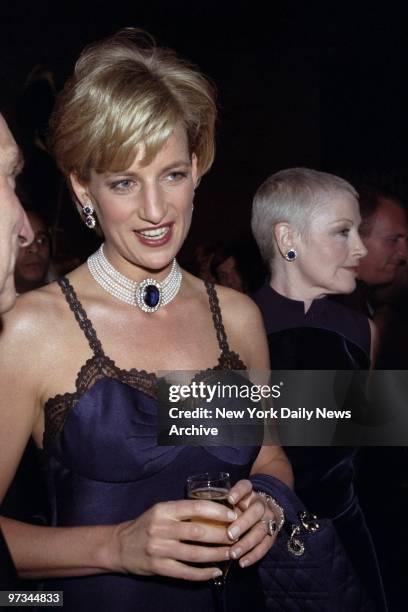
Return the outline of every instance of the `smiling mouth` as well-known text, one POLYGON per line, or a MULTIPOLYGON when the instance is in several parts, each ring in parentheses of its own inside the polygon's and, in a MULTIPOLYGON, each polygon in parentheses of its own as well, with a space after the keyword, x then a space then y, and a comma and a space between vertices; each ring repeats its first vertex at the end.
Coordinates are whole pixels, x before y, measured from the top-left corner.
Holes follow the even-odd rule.
POLYGON ((137 233, 145 238, 145 239, 153 241, 158 241, 162 239, 167 235, 170 230, 170 226, 169 225, 154 229, 144 230, 140 230, 135 233, 137 233))

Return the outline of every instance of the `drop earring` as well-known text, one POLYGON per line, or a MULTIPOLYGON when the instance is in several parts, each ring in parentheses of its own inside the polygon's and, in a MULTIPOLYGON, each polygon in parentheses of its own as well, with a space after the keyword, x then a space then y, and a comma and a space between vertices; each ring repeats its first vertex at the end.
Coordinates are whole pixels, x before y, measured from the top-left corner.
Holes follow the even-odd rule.
POLYGON ((85 217, 84 221, 88 228, 92 229, 94 228, 96 224, 96 220, 94 216, 94 209, 91 203, 89 203, 84 205, 82 210, 83 214, 85 217))
POLYGON ((284 256, 286 260, 290 262, 294 261, 297 257, 297 253, 295 249, 292 248, 288 250, 284 256))

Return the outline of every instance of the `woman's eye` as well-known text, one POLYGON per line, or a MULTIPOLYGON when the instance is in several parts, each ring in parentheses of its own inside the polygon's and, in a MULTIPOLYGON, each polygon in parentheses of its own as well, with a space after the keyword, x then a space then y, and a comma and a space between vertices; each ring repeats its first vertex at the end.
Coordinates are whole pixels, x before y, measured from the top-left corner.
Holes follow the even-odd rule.
POLYGON ((186 172, 176 171, 168 174, 167 177, 170 183, 171 182, 177 182, 187 177, 187 173, 186 172))
POLYGON ((344 236, 348 236, 350 232, 350 229, 348 228, 342 228, 344 229, 340 230, 340 234, 344 236))
POLYGON ((112 183, 111 187, 113 190, 120 191, 129 191, 133 186, 134 181, 130 179, 122 179, 124 180, 117 181, 113 183, 112 183))

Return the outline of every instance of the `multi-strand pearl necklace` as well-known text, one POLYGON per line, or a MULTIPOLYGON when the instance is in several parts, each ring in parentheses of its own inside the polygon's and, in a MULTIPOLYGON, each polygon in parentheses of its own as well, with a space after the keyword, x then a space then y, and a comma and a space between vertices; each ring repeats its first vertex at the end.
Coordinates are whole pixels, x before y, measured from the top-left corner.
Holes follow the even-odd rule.
POLYGON ((102 244, 100 248, 92 255, 87 260, 88 269, 95 280, 102 288, 116 298, 131 305, 137 306, 145 312, 150 313, 157 311, 161 306, 165 306, 174 299, 180 289, 182 278, 182 272, 175 258, 173 259, 172 266, 169 274, 164 280, 160 282, 152 278, 148 278, 138 283, 126 277, 116 270, 105 257, 102 244))

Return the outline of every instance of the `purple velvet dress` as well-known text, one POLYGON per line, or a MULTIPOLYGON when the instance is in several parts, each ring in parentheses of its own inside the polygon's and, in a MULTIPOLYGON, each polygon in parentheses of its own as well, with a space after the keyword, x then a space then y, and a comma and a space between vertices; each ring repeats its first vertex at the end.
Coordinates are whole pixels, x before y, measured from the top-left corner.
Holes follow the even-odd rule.
MULTIPOLYGON (((80 370, 76 383, 76 391, 48 399, 45 409, 46 419, 44 445, 49 471, 49 484, 54 526, 69 526, 114 524, 135 518, 159 501, 183 499, 185 480, 188 475, 209 471, 229 471, 233 481, 247 477, 260 447, 226 447, 158 446, 156 442, 157 403, 155 391, 158 380, 154 374, 136 370, 121 370, 105 354, 92 326, 68 281, 65 277, 59 283, 71 308, 93 351, 93 355, 80 370)), ((182 611, 207 612, 214 608, 210 583, 197 583, 159 577, 115 574, 104 574, 87 577, 51 579, 45 581, 43 588, 64 590, 64 611, 98 610, 105 611, 182 611)), ((230 610, 246 610, 255 602, 262 610, 263 600, 256 569, 242 570, 235 564, 228 578, 227 601, 230 610)), ((241 369, 245 367, 238 355, 229 350, 217 297, 213 285, 207 287, 216 332, 221 351, 218 364, 213 369, 241 369)))

